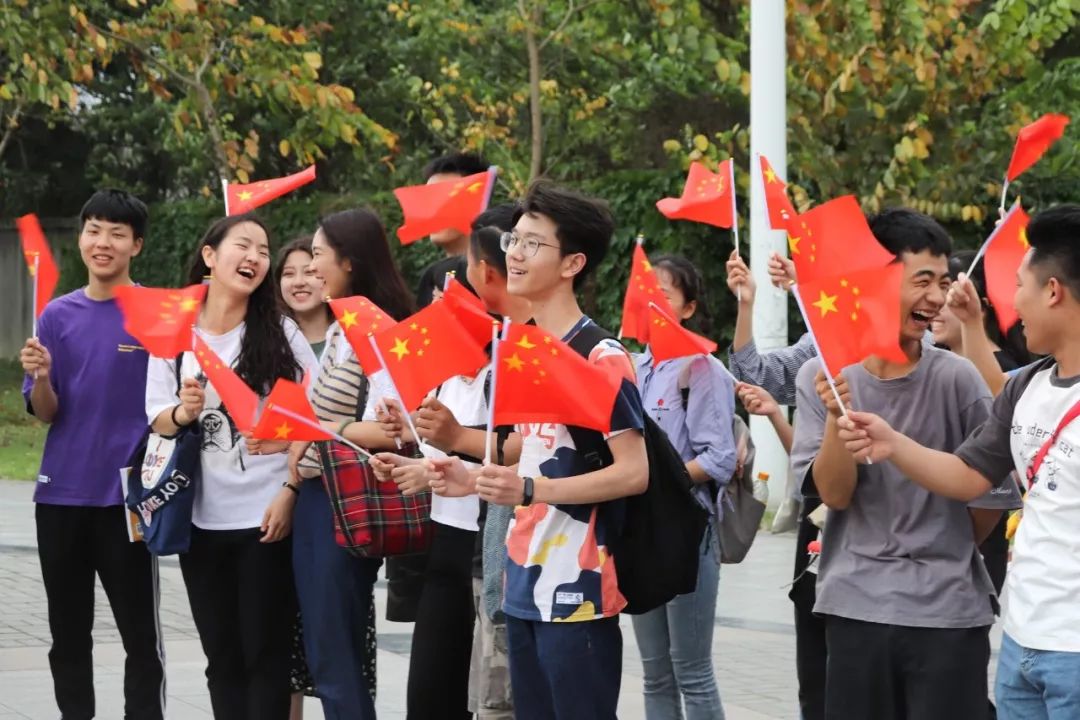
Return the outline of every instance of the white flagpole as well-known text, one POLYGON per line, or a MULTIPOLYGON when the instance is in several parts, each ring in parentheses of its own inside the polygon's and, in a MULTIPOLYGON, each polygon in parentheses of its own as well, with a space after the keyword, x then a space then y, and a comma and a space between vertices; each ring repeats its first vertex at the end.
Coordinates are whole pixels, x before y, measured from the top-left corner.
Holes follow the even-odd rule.
POLYGON ((847 417, 847 411, 844 406, 835 384, 835 380, 826 362, 815 334, 803 302, 801 296, 801 290, 797 285, 793 285, 791 290, 801 313, 809 335, 817 352, 818 356, 821 360, 821 366, 828 383, 837 402, 844 416, 847 417))
POLYGON ((381 366, 386 372, 394 398, 397 402, 407 425, 412 433, 417 443, 422 445, 424 441, 419 435, 415 427, 410 414, 405 405, 402 397, 391 374, 388 369, 387 364, 375 340, 374 336, 369 334, 368 337, 372 348, 381 366))
POLYGON ((325 429, 319 424, 305 417, 286 408, 275 406, 272 407, 272 411, 312 428, 317 429, 331 435, 334 440, 349 447, 368 459, 372 458, 372 453, 349 441, 339 434, 325 429))
POLYGON ((482 212, 485 211, 489 207, 491 198, 493 194, 495 183, 499 168, 495 165, 490 165, 488 169, 488 179, 486 191, 486 197, 483 206, 482 212))
POLYGON ((229 216, 230 212, 229 211, 228 184, 229 184, 227 179, 223 177, 221 180, 223 192, 224 201, 225 209, 225 215, 229 216))
POLYGON ((999 209, 1004 212, 1006 205, 1006 197, 1009 185, 1009 181, 1007 177, 1006 177, 1003 183, 1002 191, 1000 200, 999 209))
MULTIPOLYGON (((500 341, 500 328, 498 324, 493 324, 492 328, 491 373, 491 381, 490 396, 488 400, 488 413, 485 440, 485 453, 483 462, 485 466, 491 464, 492 456, 492 446, 494 431, 494 422, 498 372, 499 363, 498 352, 500 341)), ((504 327, 508 327, 510 321, 506 320, 504 327)))
POLYGON ((32 325, 32 337, 37 338, 38 334, 37 325, 37 305, 39 285, 40 263, 40 253, 35 253, 34 258, 34 262, 32 282, 32 299, 31 303, 32 325))
MULTIPOLYGON (((735 189, 735 169, 733 157, 730 162, 730 177, 729 175, 731 197, 732 215, 732 226, 734 245, 737 254, 741 257, 739 237, 739 226, 737 210, 737 205, 735 189)), ((741 284, 736 288, 737 302, 741 303, 743 289, 741 284)))
POLYGON ((984 256, 990 244, 995 238, 1013 215, 1020 207, 1020 200, 1017 199, 1006 215, 997 224, 994 229, 982 245, 973 259, 966 274, 969 277, 982 257, 984 256))

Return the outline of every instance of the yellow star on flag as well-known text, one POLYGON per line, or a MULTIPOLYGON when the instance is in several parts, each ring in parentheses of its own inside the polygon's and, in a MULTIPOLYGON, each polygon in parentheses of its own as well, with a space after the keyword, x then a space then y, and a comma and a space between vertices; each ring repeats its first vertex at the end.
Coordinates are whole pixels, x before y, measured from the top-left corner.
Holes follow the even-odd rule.
POLYGON ((183 312, 192 312, 197 308, 199 304, 197 300, 189 297, 182 300, 180 306, 180 310, 183 312))
POLYGON ((1030 248, 1030 243, 1026 232, 1026 228, 1022 227, 1018 234, 1018 239, 1022 246, 1026 249, 1030 248))
POLYGON ((766 182, 770 184, 777 182, 776 173, 770 166, 765 173, 766 182))
POLYGON ((788 235, 788 243, 791 254, 796 255, 801 254, 798 246, 800 241, 801 241, 801 237, 799 237, 788 235))
POLYGON ((247 201, 253 198, 253 194, 249 191, 243 191, 238 194, 238 198, 242 201, 247 201))
POLYGON ((519 372, 523 371, 524 363, 516 353, 505 359, 509 370, 514 370, 519 372))
POLYGON ((293 430, 287 422, 283 422, 281 425, 275 428, 275 439, 282 440, 286 440, 292 432, 293 430))
POLYGON ((397 357, 398 361, 402 360, 404 356, 410 354, 408 347, 408 340, 402 340, 395 337, 394 346, 391 350, 397 357))
POLYGON ((342 314, 340 322, 342 326, 345 330, 349 330, 357 321, 357 313, 353 311, 347 311, 342 314))
POLYGON ((839 297, 835 295, 831 296, 827 295, 822 289, 819 299, 815 302, 812 305, 821 311, 821 317, 825 317, 830 312, 838 312, 836 305, 837 298, 839 297))
POLYGON ((522 335, 521 339, 516 343, 517 346, 527 350, 530 350, 536 347, 536 345, 530 342, 527 335, 522 335))

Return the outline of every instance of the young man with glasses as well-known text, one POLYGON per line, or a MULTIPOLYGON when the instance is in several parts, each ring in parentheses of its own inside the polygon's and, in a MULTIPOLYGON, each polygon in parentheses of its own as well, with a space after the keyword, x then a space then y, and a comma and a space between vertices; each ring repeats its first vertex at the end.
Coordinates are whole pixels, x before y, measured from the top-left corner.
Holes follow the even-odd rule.
MULTIPOLYGON (((643 412, 630 357, 616 340, 600 340, 588 353, 589 362, 606 367, 623 378, 607 440, 613 460, 597 471, 575 447, 567 426, 553 423, 532 423, 516 426, 523 438, 520 461, 516 467, 485 466, 475 481, 480 497, 488 502, 517 507, 507 537, 504 610, 507 620, 511 680, 517 718, 614 719, 621 681, 622 643, 618 615, 626 603, 617 586, 616 568, 606 545, 607 527, 599 504, 645 491, 648 479, 648 463, 643 435, 643 412)), ((581 310, 574 292, 604 257, 613 231, 613 220, 606 204, 541 180, 531 186, 516 213, 514 230, 500 239, 507 260, 507 292, 529 300, 536 325, 567 342, 592 322, 581 310)))

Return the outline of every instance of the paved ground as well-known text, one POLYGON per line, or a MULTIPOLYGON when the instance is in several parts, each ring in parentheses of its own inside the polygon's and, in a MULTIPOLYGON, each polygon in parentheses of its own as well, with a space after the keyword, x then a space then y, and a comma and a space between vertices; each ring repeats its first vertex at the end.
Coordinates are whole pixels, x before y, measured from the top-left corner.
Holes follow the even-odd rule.
MULTIPOLYGON (((714 641, 716 671, 728 720, 796 719, 794 664, 794 634, 785 585, 790 578, 794 536, 762 534, 743 565, 723 567, 714 641)), ((0 481, 0 634, 0 720, 53 720, 57 717, 47 660, 49 638, 44 594, 36 552, 30 483, 0 481)), ((164 560, 161 567, 162 619, 166 642, 170 720, 204 720, 211 717, 204 676, 204 659, 195 633, 178 565, 172 560, 164 560)), ((386 596, 385 584, 381 581, 375 591, 380 620, 378 631, 378 708, 380 718, 404 719, 411 625, 383 621, 386 596)), ((122 718, 122 650, 108 606, 99 587, 95 631, 95 663, 99 718, 110 720, 122 718)), ((625 720, 643 720, 640 661, 628 617, 623 619, 625 649, 623 682, 619 716, 625 720)), ((323 718, 316 701, 309 699, 305 707, 306 718, 323 718)))

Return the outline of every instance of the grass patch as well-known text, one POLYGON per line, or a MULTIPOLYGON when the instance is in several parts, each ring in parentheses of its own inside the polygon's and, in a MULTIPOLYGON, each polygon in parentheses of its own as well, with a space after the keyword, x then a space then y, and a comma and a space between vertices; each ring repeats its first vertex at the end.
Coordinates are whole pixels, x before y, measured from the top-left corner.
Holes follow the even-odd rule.
POLYGON ((13 360, 0 360, 0 478, 24 480, 32 480, 37 477, 47 426, 26 413, 22 392, 23 372, 19 363, 13 360))

